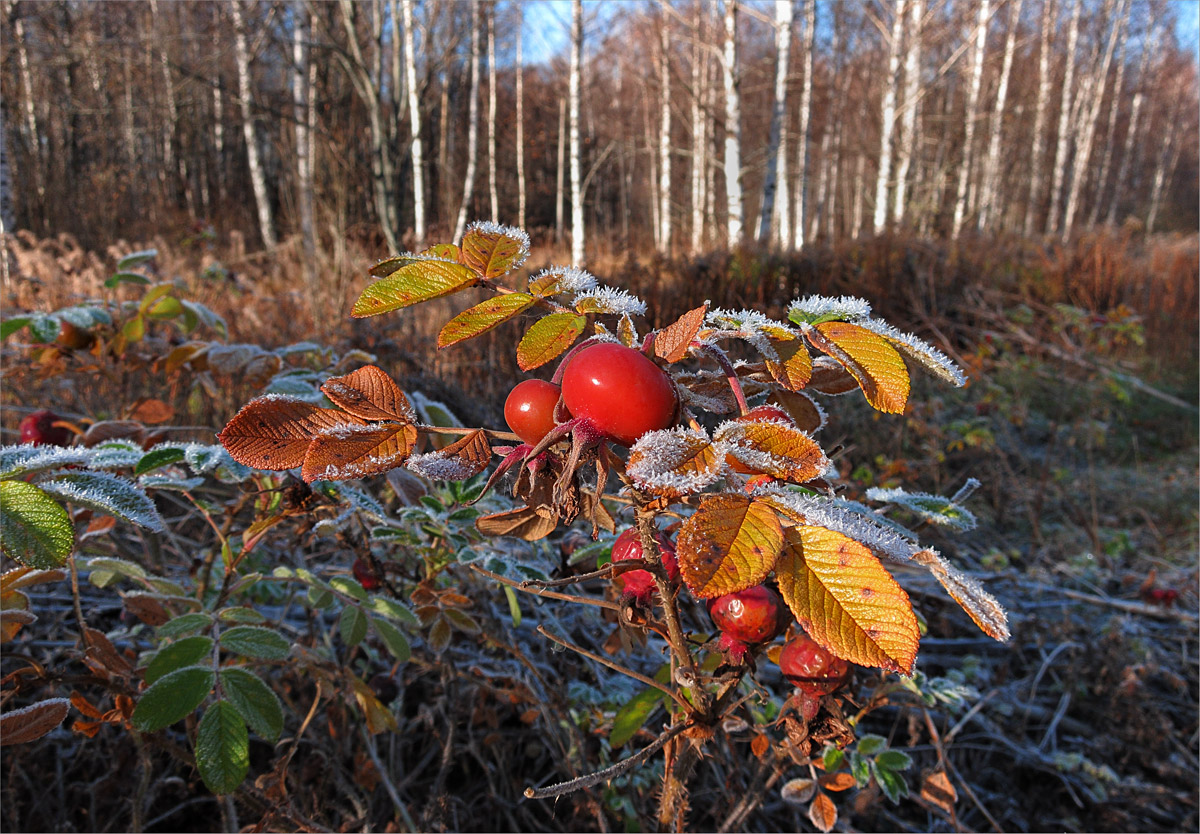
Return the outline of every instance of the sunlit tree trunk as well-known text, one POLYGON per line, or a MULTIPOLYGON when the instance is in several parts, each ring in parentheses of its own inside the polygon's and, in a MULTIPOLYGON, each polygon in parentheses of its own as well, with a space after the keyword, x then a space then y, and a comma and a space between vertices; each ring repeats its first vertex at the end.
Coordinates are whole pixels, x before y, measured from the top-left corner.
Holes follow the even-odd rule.
POLYGON ((755 240, 761 242, 768 239, 773 218, 777 218, 780 225, 780 234, 786 241, 788 232, 785 227, 790 223, 788 217, 786 143, 782 141, 782 127, 786 112, 786 98, 791 32, 794 15, 794 0, 775 0, 775 36, 776 48, 774 97, 768 133, 767 164, 763 187, 763 193, 755 240), (777 187, 777 182, 782 182, 782 190, 777 187))
POLYGON ((459 241, 464 233, 467 221, 467 216, 473 196, 478 139, 478 105, 480 74, 479 0, 471 0, 471 15, 470 84, 469 101, 467 165, 462 196, 453 237, 454 242, 459 241))
POLYGON ((1033 130, 1030 169, 1030 184, 1029 195, 1024 218, 1024 234, 1032 237, 1036 214, 1040 208, 1043 192, 1042 183, 1044 178, 1042 172, 1049 96, 1051 84, 1049 70, 1051 38, 1054 30, 1054 19, 1053 0, 1043 0, 1040 30, 1040 41, 1038 71, 1038 86, 1036 102, 1036 112, 1033 130))
POLYGON ((582 65, 583 15, 581 0, 573 0, 569 80, 570 166, 572 217, 572 263, 577 266, 583 266, 585 262, 584 196, 582 192, 581 147, 579 127, 582 65))
MULTIPOLYGON (((29 60, 24 22, 18 15, 13 23, 17 53, 18 65, 23 91, 23 109, 30 153, 34 163, 31 179, 39 199, 39 209, 44 212, 45 208, 44 204, 46 191, 41 136, 35 102, 35 94, 29 60)), ((134 151, 132 123, 133 113, 132 102, 127 99, 127 143, 131 155, 134 151)), ((131 96, 131 85, 127 80, 126 87, 127 96, 131 96)))
POLYGON ((740 95, 737 59, 737 0, 725 0, 724 17, 725 34, 722 64, 725 98, 725 145, 724 159, 727 206, 727 245, 732 248, 738 246, 742 240, 744 225, 744 217, 740 144, 741 134, 740 95))
POLYGON ((405 68, 409 106, 413 179, 414 231, 418 249, 424 244, 427 235, 424 175, 424 165, 421 124, 420 100, 417 86, 413 12, 413 0, 402 0, 402 10, 404 30, 405 68))
POLYGON ((523 59, 523 6, 517 4, 515 76, 516 162, 518 186, 518 227, 524 229, 526 225, 526 202, 527 198, 524 141, 524 107, 523 78, 524 74, 523 59))
POLYGON ((875 193, 875 203, 873 228, 877 235, 885 229, 888 215, 888 198, 891 174, 892 149, 897 91, 897 80, 903 37, 906 0, 895 0, 892 10, 893 18, 888 54, 888 66, 881 115, 880 152, 875 193))
POLYGON ((497 98, 496 89, 497 78, 496 65, 495 34, 495 4, 488 5, 487 24, 487 55, 489 82, 488 121, 488 171, 491 220, 495 223, 499 223, 499 202, 497 182, 496 139, 497 98))
POLYGON ((567 102, 565 97, 559 97, 559 115, 556 180, 556 215, 555 238, 556 244, 561 245, 564 237, 565 219, 565 190, 564 185, 566 161, 566 120, 567 102))
POLYGON ((260 232, 264 245, 268 248, 274 248, 277 243, 265 173, 260 157, 252 110, 252 93, 250 73, 250 59, 245 22, 241 0, 235 0, 231 5, 235 28, 235 57, 237 66, 242 123, 253 190, 256 203, 260 232))
MULTIPOLYGON (((1183 81, 1181 78, 1178 83, 1171 85, 1174 92, 1172 106, 1165 124, 1151 191, 1150 207, 1146 222, 1146 232, 1154 232, 1163 195, 1172 178, 1178 160, 1181 144, 1177 135, 1181 126, 1179 120, 1186 94, 1183 81)), ((1194 102, 1188 102, 1190 111, 1194 113, 1195 107, 1194 102)))
POLYGON ((1124 78, 1126 66, 1125 47, 1129 28, 1132 3, 1126 2, 1124 22, 1119 36, 1115 54, 1116 70, 1113 93, 1110 99, 1106 136, 1102 144, 1103 154, 1096 182, 1095 194, 1092 200, 1087 225, 1093 228, 1097 222, 1111 167, 1115 142, 1116 125, 1124 88, 1124 78))
POLYGON ((804 55, 803 64, 803 77, 797 134, 798 147, 796 184, 793 197, 794 219, 792 246, 798 251, 804 248, 809 217, 808 181, 810 174, 811 113, 816 19, 816 0, 810 0, 805 7, 804 30, 802 45, 804 55))
POLYGON ((952 234, 955 239, 959 236, 965 219, 975 128, 977 117, 990 9, 990 0, 981 0, 976 31, 970 86, 966 108, 964 144, 957 188, 952 234))
POLYGON ((904 98, 901 118, 900 135, 898 139, 898 162, 892 216, 893 222, 899 225, 907 215, 907 185, 911 164, 917 149, 916 119, 921 97, 921 77, 922 20, 924 13, 924 0, 909 0, 908 40, 904 64, 904 98))
POLYGON ((1016 40, 1023 0, 1010 0, 1008 31, 1002 68, 996 95, 982 185, 982 192, 979 202, 978 229, 984 230, 988 229, 994 213, 1000 213, 997 205, 1000 150, 1009 80, 1015 52, 1016 40))
POLYGON ((695 0, 693 10, 693 28, 694 40, 692 54, 692 103, 691 112, 692 134, 691 201, 692 214, 691 231, 691 253, 698 254, 702 249, 705 226, 705 187, 708 162, 708 122, 704 110, 708 74, 706 70, 707 53, 705 49, 704 4, 699 0, 695 0))
POLYGON ((308 118, 308 101, 312 91, 306 87, 309 73, 309 30, 306 10, 302 2, 296 0, 292 4, 293 31, 292 52, 292 95, 297 187, 296 191, 303 256, 302 263, 306 284, 312 293, 317 289, 316 251, 312 165, 311 135, 308 118))
POLYGON ((1044 230, 1051 234, 1058 232, 1058 217, 1066 168, 1066 163, 1072 139, 1069 129, 1072 106, 1072 90, 1079 28, 1082 4, 1081 0, 1074 0, 1068 35, 1068 41, 1058 125, 1058 133, 1054 165, 1051 181, 1051 203, 1044 230))
POLYGON ((1136 143, 1139 135, 1140 118, 1145 98, 1144 89, 1147 82, 1147 73, 1150 56, 1154 48, 1155 33, 1160 30, 1158 26, 1152 26, 1145 36, 1135 84, 1137 90, 1133 97, 1121 162, 1114 180, 1113 193, 1109 206, 1106 222, 1111 225, 1115 223, 1120 204, 1123 198, 1136 143))
POLYGON ((660 76, 661 98, 661 124, 659 142, 660 171, 659 178, 659 252, 670 255, 672 230, 671 215, 671 107, 669 14, 667 0, 663 0, 663 6, 660 27, 660 47, 661 57, 660 76))

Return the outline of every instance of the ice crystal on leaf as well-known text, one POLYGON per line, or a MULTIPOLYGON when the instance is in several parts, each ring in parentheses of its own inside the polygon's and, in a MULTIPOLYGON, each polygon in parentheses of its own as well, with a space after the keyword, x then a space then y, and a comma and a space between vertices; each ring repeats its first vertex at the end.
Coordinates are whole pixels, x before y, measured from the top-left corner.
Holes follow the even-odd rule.
POLYGON ((477 469, 468 463, 457 457, 447 457, 438 452, 433 452, 424 454, 413 455, 405 462, 405 467, 415 473, 432 480, 461 481, 477 473, 477 469))
POLYGON ((671 495, 685 495, 699 492, 716 482, 721 476, 727 446, 721 442, 714 443, 703 430, 678 427, 673 429, 647 432, 631 448, 627 474, 641 487, 656 493, 671 495))
POLYGON ((538 285, 547 279, 553 279, 558 292, 580 294, 589 292, 598 286, 598 281, 592 274, 580 268, 571 266, 552 266, 530 277, 529 282, 530 288, 538 285))
POLYGON ((646 311, 645 302, 623 290, 606 286, 602 286, 580 293, 574 298, 573 303, 576 309, 581 311, 610 314, 644 315, 646 311))
POLYGON ((966 377, 958 365, 941 351, 913 335, 900 331, 888 323, 875 319, 869 319, 855 322, 860 326, 885 338, 902 353, 919 362, 938 377, 958 387, 965 386, 966 377))
POLYGON ((495 235, 505 237, 517 241, 520 246, 520 252, 509 267, 510 271, 521 266, 529 256, 531 248, 531 242, 527 233, 522 229, 515 227, 502 225, 491 221, 477 221, 468 225, 464 233, 464 239, 470 232, 477 232, 487 235, 495 235))
POLYGON ((127 480, 107 473, 68 470, 55 473, 52 480, 42 481, 37 484, 44 492, 77 505, 109 514, 156 532, 165 531, 165 525, 151 498, 127 480))
POLYGON ((915 513, 930 523, 951 528, 961 532, 972 530, 977 526, 977 521, 973 513, 953 501, 942 496, 921 492, 908 492, 900 488, 885 489, 870 488, 865 495, 869 500, 895 504, 915 513))
MULTIPOLYGON (((35 446, 27 444, 0 446, 0 477, 10 478, 27 473, 66 466, 91 463, 96 454, 90 449, 57 447, 53 446, 35 446)), ((142 450, 138 449, 139 457, 142 450)))
POLYGON ((778 361, 779 357, 771 343, 771 339, 787 341, 796 338, 796 332, 791 328, 755 310, 732 311, 719 308, 708 313, 705 322, 715 329, 706 341, 711 344, 721 339, 736 338, 748 342, 765 358, 771 361, 778 361))
POLYGON ((816 295, 795 300, 788 308, 788 317, 792 322, 814 324, 820 321, 851 321, 858 324, 871 315, 871 305, 865 300, 857 297, 843 296, 837 298, 816 295))
POLYGON ((772 485, 755 490, 755 495, 771 499, 804 519, 804 524, 817 526, 838 532, 861 543, 873 551, 897 561, 908 562, 920 548, 907 537, 897 532, 891 524, 883 524, 873 513, 869 516, 837 505, 836 501, 826 498, 798 493, 776 485, 772 485))

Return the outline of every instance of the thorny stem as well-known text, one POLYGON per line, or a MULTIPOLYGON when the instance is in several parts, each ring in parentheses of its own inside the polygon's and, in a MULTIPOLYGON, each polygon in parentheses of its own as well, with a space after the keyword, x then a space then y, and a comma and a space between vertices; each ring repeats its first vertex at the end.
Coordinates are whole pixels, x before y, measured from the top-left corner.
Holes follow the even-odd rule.
POLYGON ((527 787, 523 795, 530 799, 545 799, 588 788, 619 776, 648 759, 690 725, 681 723, 672 726, 661 734, 655 741, 637 753, 605 769, 545 788, 538 789, 527 787))
POLYGON ((581 647, 571 643, 539 626, 536 631, 552 641, 583 656, 662 692, 673 699, 682 708, 686 710, 691 709, 691 705, 676 692, 655 680, 581 647))
POLYGON ((720 365, 726 376, 738 405, 740 415, 746 415, 749 409, 741 383, 731 362, 726 354, 719 348, 708 344, 704 350, 720 365))
POLYGON ((472 570, 520 591, 537 596, 563 600, 592 605, 619 612, 622 608, 619 604, 607 600, 595 599, 577 595, 565 594, 543 589, 527 587, 520 581, 514 580, 473 564, 469 566, 472 570))
POLYGON ((530 587, 543 588, 562 587, 600 578, 611 579, 620 574, 637 569, 646 567, 648 563, 641 559, 630 559, 619 562, 611 562, 598 570, 554 580, 539 580, 535 579, 523 580, 520 585, 524 588, 530 587))
POLYGON ((522 442, 519 436, 514 433, 482 428, 451 427, 419 424, 415 426, 419 431, 430 433, 456 435, 469 435, 481 431, 491 439, 522 442))
POLYGON ((92 647, 85 620, 83 616, 80 597, 77 569, 74 552, 68 560, 70 572, 72 593, 74 610, 77 620, 83 645, 86 651, 92 647))

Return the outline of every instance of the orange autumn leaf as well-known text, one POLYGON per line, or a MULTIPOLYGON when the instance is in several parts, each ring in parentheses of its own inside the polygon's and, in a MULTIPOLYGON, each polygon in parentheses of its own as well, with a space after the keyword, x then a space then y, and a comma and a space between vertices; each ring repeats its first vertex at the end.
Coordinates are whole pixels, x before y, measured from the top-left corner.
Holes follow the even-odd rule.
POLYGON ((886 339, 858 325, 849 322, 831 321, 815 325, 805 331, 805 336, 813 345, 839 362, 858 382, 870 404, 878 410, 887 413, 903 413, 910 388, 909 373, 902 357, 886 339))
POLYGON ((322 383, 321 390, 335 405, 349 413, 364 420, 394 420, 404 422, 413 422, 413 413, 407 397, 389 375, 375 365, 366 365, 342 377, 331 378, 322 383))
POLYGON ((825 793, 819 793, 815 798, 809 808, 808 816, 813 825, 826 834, 836 825, 838 815, 836 807, 831 799, 825 793))
POLYGON ((702 306, 686 312, 676 321, 658 331, 655 335, 653 346, 654 354, 669 363, 678 362, 686 356, 689 346, 704 322, 708 307, 707 303, 702 306))
POLYGON ((797 526, 785 530, 783 548, 775 567, 781 593, 798 621, 813 640, 835 655, 858 664, 911 674, 919 643, 919 628, 907 594, 865 546, 838 532, 815 526, 797 526))
POLYGON ((322 408, 301 400, 276 396, 268 396, 251 401, 234 416, 217 437, 234 460, 245 465, 264 470, 284 470, 302 466, 313 436, 319 431, 339 426, 364 425, 364 421, 340 410, 322 408))
POLYGON ((20 709, 9 711, 0 716, 0 746, 30 742, 42 737, 60 725, 68 714, 70 702, 67 698, 53 698, 38 702, 20 709))
POLYGON ((656 431, 643 436, 632 446, 626 472, 640 487, 659 496, 674 498, 700 491, 720 478, 723 458, 704 431, 677 428, 669 431, 656 431))
POLYGON ((789 391, 796 391, 806 386, 811 379, 813 368, 813 360, 802 339, 780 340, 772 339, 771 344, 778 356, 778 360, 766 359, 766 366, 773 379, 789 391))
POLYGON ((799 429, 768 421, 730 421, 719 427, 716 438, 730 444, 730 454, 753 471, 802 484, 815 478, 828 468, 829 462, 817 442, 799 429))
POLYGON ((721 494, 705 498, 697 511, 684 522, 680 529, 677 542, 677 556, 682 577, 691 591, 700 599, 713 598, 748 588, 761 582, 773 568, 783 542, 782 530, 775 510, 765 503, 741 495, 721 494))
POLYGON ((482 334, 525 311, 535 303, 536 299, 527 293, 514 293, 495 296, 461 312, 443 326, 437 338, 438 349, 442 349, 482 334))
POLYGON ((402 464, 409 456, 419 434, 413 424, 389 422, 355 426, 339 426, 322 432, 313 437, 303 460, 302 478, 307 482, 318 480, 346 480, 381 474, 402 464))

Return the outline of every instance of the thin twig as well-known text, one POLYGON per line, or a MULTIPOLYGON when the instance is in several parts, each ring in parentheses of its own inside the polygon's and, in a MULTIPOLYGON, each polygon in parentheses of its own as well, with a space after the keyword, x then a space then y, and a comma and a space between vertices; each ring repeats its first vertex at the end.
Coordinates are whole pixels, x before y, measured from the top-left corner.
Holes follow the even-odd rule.
POLYGON ((401 800, 393 783, 390 771, 385 768, 377 752, 374 741, 367 732, 365 727, 360 727, 364 739, 367 752, 382 779, 381 780, 393 803, 395 810, 403 819, 409 831, 416 832, 418 828, 410 815, 406 806, 401 800))
POLYGON ((685 710, 689 710, 693 707, 678 694, 652 678, 648 677, 597 654, 567 641, 546 630, 544 626, 539 626, 536 631, 556 643, 579 654, 640 682, 659 690, 673 699, 685 710))
POLYGON ((609 579, 631 570, 647 567, 648 563, 642 559, 630 559, 617 562, 611 562, 598 570, 554 580, 540 580, 534 579, 524 580, 520 583, 523 588, 533 587, 540 588, 549 588, 566 586, 600 578, 609 579))
POLYGON ((537 596, 563 600, 597 606, 618 612, 622 609, 619 604, 610 601, 575 595, 565 594, 543 589, 525 587, 521 581, 514 580, 486 569, 478 565, 472 564, 468 566, 476 572, 509 586, 517 590, 537 596))
POLYGON ((616 778, 649 758, 690 725, 681 723, 671 726, 647 747, 625 759, 605 769, 544 788, 527 787, 524 793, 525 797, 531 799, 545 799, 588 788, 600 783, 616 778))

